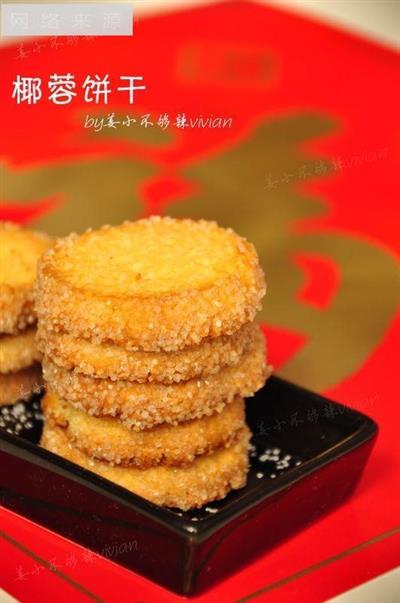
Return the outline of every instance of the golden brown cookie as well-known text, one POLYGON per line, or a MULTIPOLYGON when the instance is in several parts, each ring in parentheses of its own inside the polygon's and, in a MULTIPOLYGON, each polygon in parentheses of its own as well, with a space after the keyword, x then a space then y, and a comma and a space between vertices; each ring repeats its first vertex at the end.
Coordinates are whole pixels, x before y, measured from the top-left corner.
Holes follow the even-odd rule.
POLYGON ((17 372, 4 375, 0 373, 0 405, 4 405, 13 404, 19 400, 24 400, 29 398, 34 393, 39 392, 43 384, 41 369, 40 365, 36 364, 28 368, 23 369, 17 372))
POLYGON ((47 327, 97 342, 104 341, 124 346, 128 344, 146 351, 175 351, 187 346, 199 344, 202 340, 232 334, 244 324, 253 320, 265 291, 264 277, 254 247, 231 230, 220 228, 213 222, 154 217, 88 232, 80 236, 73 235, 61 240, 43 256, 39 266, 36 307, 39 317, 47 327))
POLYGON ((250 433, 247 427, 239 433, 237 441, 228 448, 223 448, 209 455, 198 457, 190 466, 181 468, 162 466, 146 469, 128 468, 112 465, 91 459, 75 447, 71 445, 63 430, 57 427, 52 427, 46 424, 42 435, 41 446, 117 484, 158 505, 179 508, 183 510, 200 507, 209 502, 219 499, 224 498, 231 489, 237 489, 245 486, 248 469, 248 445, 250 433))
POLYGON ((197 377, 204 377, 218 372, 222 367, 234 365, 255 340, 260 329, 255 323, 247 323, 232 335, 207 340, 198 345, 185 348, 175 352, 158 352, 130 351, 114 344, 96 343, 64 333, 60 333, 47 329, 45 325, 38 325, 37 344, 41 351, 46 353, 59 367, 96 377, 141 382, 155 382, 169 384, 187 380, 197 377))
POLYGON ((75 447, 91 457, 122 466, 135 466, 142 469, 157 465, 180 466, 188 465, 198 456, 212 453, 219 448, 230 446, 237 437, 238 432, 245 427, 244 400, 238 399, 226 406, 221 412, 201 419, 196 419, 173 426, 166 424, 138 432, 128 429, 119 420, 112 418, 96 418, 75 408, 48 390, 42 402, 42 406, 47 423, 61 428, 75 447))
POLYGON ((33 287, 36 276, 36 268, 38 259, 51 243, 51 239, 45 235, 27 230, 8 222, 0 222, 0 333, 7 333, 11 334, 24 329, 29 325, 33 324, 36 320, 33 308, 33 287))
POLYGON ((43 360, 44 377, 50 388, 61 398, 71 402, 74 406, 96 416, 110 415, 117 417, 129 427, 138 430, 149 428, 162 423, 171 424, 208 415, 220 410, 237 396, 244 397, 250 396, 263 386, 270 372, 265 363, 265 349, 263 335, 259 332, 251 350, 247 351, 236 365, 223 368, 217 373, 204 378, 192 379, 188 381, 167 385, 156 383, 142 383, 95 378, 60 368, 45 356, 43 360))
POLYGON ((6 374, 11 372, 15 372, 30 366, 41 359, 41 354, 37 348, 35 342, 35 329, 31 328, 14 335, 0 335, 0 374, 6 374))

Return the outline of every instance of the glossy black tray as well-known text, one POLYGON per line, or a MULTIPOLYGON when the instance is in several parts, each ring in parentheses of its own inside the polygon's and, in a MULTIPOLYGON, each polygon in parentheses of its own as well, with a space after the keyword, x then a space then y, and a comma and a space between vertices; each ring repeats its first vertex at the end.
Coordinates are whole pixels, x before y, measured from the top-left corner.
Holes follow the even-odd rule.
POLYGON ((198 592, 283 539, 288 537, 344 500, 354 489, 369 455, 377 430, 376 424, 366 416, 273 376, 264 388, 247 401, 247 420, 254 434, 250 473, 246 487, 230 494, 223 500, 209 505, 197 511, 183 513, 173 509, 163 509, 92 473, 37 446, 42 427, 39 397, 27 403, 0 408, 0 500, 1 504, 107 557, 109 551, 119 551, 113 560, 177 592, 187 594, 198 592))

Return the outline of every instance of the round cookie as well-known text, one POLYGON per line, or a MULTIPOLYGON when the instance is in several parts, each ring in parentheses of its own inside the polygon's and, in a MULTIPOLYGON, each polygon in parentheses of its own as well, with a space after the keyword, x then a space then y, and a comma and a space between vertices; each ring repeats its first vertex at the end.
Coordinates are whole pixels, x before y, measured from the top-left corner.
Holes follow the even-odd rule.
POLYGON ((247 427, 239 432, 237 441, 227 448, 223 448, 209 455, 198 457, 190 466, 181 468, 162 466, 146 469, 128 468, 112 465, 91 459, 71 444, 62 429, 50 426, 46 424, 43 431, 41 445, 48 450, 65 458, 111 481, 160 506, 174 507, 183 510, 200 507, 209 502, 219 499, 224 498, 231 489, 237 489, 245 486, 248 469, 248 449, 250 433, 247 427))
POLYGON ((61 428, 75 447, 91 457, 122 466, 135 466, 141 469, 159 465, 182 466, 190 464, 197 456, 209 454, 219 448, 230 446, 236 440, 238 432, 245 426, 244 400, 239 398, 227 406, 220 412, 204 418, 184 422, 174 426, 166 424, 138 432, 128 429, 119 420, 112 418, 97 418, 75 408, 48 390, 42 402, 42 405, 47 424, 61 428))
POLYGON ((255 339, 260 329, 255 323, 247 323, 232 335, 204 341, 199 345, 188 347, 175 352, 159 352, 131 351, 114 344, 99 344, 80 338, 75 338, 67 333, 59 333, 46 329, 45 325, 39 324, 37 336, 37 344, 41 351, 51 358, 52 362, 62 368, 95 377, 142 382, 155 382, 169 384, 214 374, 224 367, 236 364, 255 339))
POLYGON ((264 277, 254 246, 230 230, 221 228, 213 222, 153 217, 112 227, 107 226, 95 231, 88 231, 81 236, 73 235, 61 240, 44 255, 39 265, 36 307, 40 319, 50 328, 97 342, 111 342, 124 346, 129 344, 146 351, 175 351, 187 346, 196 345, 206 338, 213 338, 234 333, 244 324, 253 320, 265 291, 264 277))
POLYGON ((95 378, 60 368, 45 356, 43 360, 44 377, 49 386, 59 397, 68 401, 78 408, 96 416, 110 415, 117 417, 129 427, 138 430, 149 428, 162 423, 175 424, 179 422, 208 415, 220 410, 237 396, 244 397, 250 396, 263 386, 270 371, 265 362, 264 336, 259 332, 251 349, 247 351, 236 365, 223 368, 218 373, 205 377, 168 385, 156 383, 139 383, 95 378))
POLYGON ((51 243, 51 239, 46 235, 30 231, 8 222, 0 222, 0 333, 6 333, 11 334, 24 329, 36 321, 33 306, 33 287, 36 276, 36 268, 38 259, 51 243))
POLYGON ((26 400, 34 393, 38 393, 43 385, 42 374, 40 365, 36 364, 28 368, 26 368, 14 373, 4 374, 6 375, 0 374, 0 405, 6 405, 13 404, 19 400, 26 400))
POLYGON ((0 335, 0 374, 6 374, 11 372, 15 372, 28 367, 37 361, 41 361, 41 354, 37 348, 35 342, 35 329, 31 328, 14 335, 0 335))

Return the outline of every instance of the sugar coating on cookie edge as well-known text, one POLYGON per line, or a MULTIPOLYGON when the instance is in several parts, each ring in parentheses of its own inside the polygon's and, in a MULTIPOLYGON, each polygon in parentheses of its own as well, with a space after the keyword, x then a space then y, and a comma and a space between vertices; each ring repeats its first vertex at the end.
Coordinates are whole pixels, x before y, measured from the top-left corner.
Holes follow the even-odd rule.
POLYGON ((0 333, 13 334, 36 322, 33 306, 33 287, 36 275, 37 262, 42 253, 52 244, 52 239, 44 234, 24 229, 17 225, 9 222, 0 222, 0 333))
POLYGON ((35 328, 30 328, 13 335, 0 335, 0 374, 12 373, 28 367, 36 362, 41 360, 41 354, 37 348, 35 341, 35 328))
POLYGON ((211 453, 220 448, 230 446, 236 438, 237 434, 245 425, 244 401, 240 397, 225 407, 221 413, 215 413, 211 416, 184 422, 174 426, 166 424, 138 432, 128 428, 117 419, 110 417, 94 417, 78 409, 48 390, 42 402, 43 411, 47 423, 61 428, 72 444, 90 457, 105 461, 116 465, 146 468, 159 465, 176 466, 186 466, 193 462, 197 456, 211 453))
POLYGON ((179 508, 184 511, 189 509, 202 507, 206 503, 224 498, 231 489, 237 489, 245 486, 248 469, 248 452, 250 433, 247 427, 240 431, 236 441, 230 447, 221 449, 209 455, 198 457, 190 466, 181 468, 163 466, 159 466, 144 470, 135 468, 127 468, 108 464, 91 458, 69 443, 68 439, 60 428, 45 425, 42 436, 41 445, 48 450, 78 464, 91 471, 161 506, 174 507, 179 508))
POLYGON ((36 301, 38 315, 51 328, 100 342, 109 341, 118 344, 136 346, 146 351, 175 350, 200 343, 204 338, 234 333, 245 323, 253 320, 265 291, 265 281, 254 246, 229 229, 223 229, 213 222, 153 217, 112 227, 106 226, 99 230, 87 232, 80 236, 73 235, 61 240, 42 258, 39 267, 36 301))
POLYGON ((208 415, 220 411, 237 396, 247 397, 252 395, 263 386, 270 373, 270 368, 266 366, 264 340, 260 332, 251 348, 247 351, 236 365, 225 367, 215 374, 202 378, 198 378, 170 385, 155 383, 141 383, 95 378, 60 368, 45 356, 43 362, 44 376, 50 387, 62 398, 67 400, 78 408, 96 416, 116 416, 129 427, 137 430, 146 429, 161 423, 176 424, 183 421, 208 415))
POLYGON ((216 373, 222 368, 236 364, 258 336, 260 327, 254 323, 247 323, 231 336, 222 335, 218 338, 204 340, 200 345, 190 346, 175 352, 146 352, 141 350, 131 351, 114 344, 98 344, 82 338, 76 338, 67 333, 58 333, 48 328, 41 322, 38 327, 37 338, 37 345, 53 362, 62 368, 95 377, 108 378, 115 381, 123 379, 142 383, 153 382, 172 384, 198 377, 203 377, 216 373))

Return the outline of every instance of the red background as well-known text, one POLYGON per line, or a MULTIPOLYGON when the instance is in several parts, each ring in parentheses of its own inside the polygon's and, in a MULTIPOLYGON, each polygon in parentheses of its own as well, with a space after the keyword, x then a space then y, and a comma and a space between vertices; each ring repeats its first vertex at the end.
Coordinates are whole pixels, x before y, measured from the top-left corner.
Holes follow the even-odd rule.
MULTIPOLYGON (((159 167, 161 176, 143 186, 142 194, 147 212, 162 207, 172 196, 176 201, 187 193, 186 186, 177 176, 177 170, 244 135, 252 122, 262 115, 277 115, 296 108, 309 108, 339 117, 344 125, 339 135, 313 142, 312 149, 329 157, 358 155, 361 150, 388 149, 385 159, 344 171, 338 178, 314 182, 308 187, 330 201, 330 212, 301 226, 307 229, 336 230, 360 236, 392 254, 398 253, 399 213, 394 188, 398 155, 398 131, 395 126, 399 102, 394 85, 398 60, 393 52, 329 27, 279 11, 243 2, 235 2, 138 21, 133 39, 99 39, 87 41, 82 62, 82 42, 49 52, 45 49, 19 62, 16 45, 0 49, 3 68, 0 90, 4 105, 0 154, 14 170, 36 162, 58 162, 79 153, 79 158, 115 152, 135 157, 144 149, 115 140, 99 144, 85 140, 78 150, 69 136, 75 129, 66 112, 46 101, 35 107, 17 106, 11 99, 11 84, 18 72, 47 77, 49 73, 71 71, 83 78, 87 72, 143 73, 151 84, 145 99, 147 107, 157 106, 160 95, 170 111, 196 107, 196 94, 171 83, 166 66, 178 44, 211 40, 220 37, 228 43, 260 43, 266 39, 276 62, 286 64, 286 79, 273 78, 267 93, 261 88, 245 94, 206 89, 200 110, 217 113, 228 109, 235 117, 235 127, 230 139, 213 130, 201 136, 186 131, 168 150, 150 149, 147 157, 159 167)), ((346 504, 194 600, 200 603, 243 601, 322 601, 394 567, 398 563, 400 548, 398 481, 400 458, 398 442, 399 397, 397 381, 400 318, 394 317, 383 338, 370 353, 365 363, 326 393, 333 398, 366 412, 381 426, 378 441, 358 489, 346 504)), ((91 600, 123 603, 176 601, 180 598, 107 560, 93 558, 80 547, 3 509, 0 513, 1 522, 0 545, 1 586, 23 602, 77 602, 91 600)), ((271 360, 278 370, 300 345, 289 333, 267 326, 271 360)), ((54 200, 37 199, 33 205, 22 205, 4 198, 1 211, 3 218, 26 222, 48 210, 54 200)), ((299 294, 322 306, 330 273, 317 263, 308 267, 313 281, 299 294)), ((33 52, 34 41, 24 46, 33 52)))

